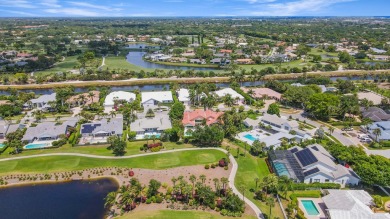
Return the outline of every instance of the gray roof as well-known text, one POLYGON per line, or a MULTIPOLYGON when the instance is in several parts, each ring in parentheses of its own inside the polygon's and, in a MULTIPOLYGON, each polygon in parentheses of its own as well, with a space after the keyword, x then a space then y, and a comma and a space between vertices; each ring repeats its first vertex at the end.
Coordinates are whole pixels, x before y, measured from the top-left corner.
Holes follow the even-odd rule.
POLYGON ((155 128, 160 131, 161 131, 172 128, 172 125, 168 115, 164 114, 156 114, 154 118, 143 118, 135 120, 134 122, 130 124, 130 130, 138 132, 145 131, 145 129, 150 129, 155 128))
POLYGON ((376 107, 370 107, 366 110, 363 106, 361 109, 362 113, 362 115, 364 118, 368 118, 375 122, 386 121, 390 121, 390 114, 386 113, 383 109, 376 107))
POLYGON ((77 121, 73 120, 69 121, 66 121, 59 125, 58 124, 57 126, 55 122, 44 122, 39 124, 35 127, 29 127, 26 131, 22 139, 22 141, 31 141, 35 138, 48 137, 57 137, 61 135, 66 133, 68 127, 75 127, 77 121))
POLYGON ((90 134, 107 133, 119 135, 123 134, 123 118, 114 118, 110 119, 103 119, 100 121, 92 123, 88 123, 82 124, 81 128, 80 129, 81 134, 90 134))
POLYGON ((261 119, 259 119, 259 118, 255 120, 248 118, 247 118, 243 121, 246 126, 251 126, 253 127, 258 126, 261 121, 261 119))
POLYGON ((51 101, 56 101, 56 93, 53 93, 49 95, 43 95, 35 99, 31 99, 30 101, 34 104, 37 103, 47 103, 51 101))

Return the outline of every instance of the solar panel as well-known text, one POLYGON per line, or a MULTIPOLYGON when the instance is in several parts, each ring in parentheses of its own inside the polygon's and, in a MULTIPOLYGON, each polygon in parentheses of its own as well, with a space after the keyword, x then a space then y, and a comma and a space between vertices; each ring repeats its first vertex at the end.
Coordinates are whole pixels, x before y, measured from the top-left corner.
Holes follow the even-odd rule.
POLYGON ((291 153, 295 153, 299 151, 297 148, 294 148, 290 150, 291 153))
POLYGON ((318 161, 316 157, 314 155, 310 150, 311 149, 306 148, 306 149, 300 151, 296 153, 295 154, 298 159, 300 162, 304 167, 314 163, 318 161))
POLYGON ((306 177, 311 175, 320 171, 317 167, 312 169, 311 169, 304 172, 304 176, 306 177))
POLYGON ((311 148, 317 151, 318 151, 320 150, 316 147, 318 146, 312 146, 311 148))
POLYGON ((97 127, 101 126, 101 124, 86 124, 82 125, 81 131, 83 134, 88 133, 92 133, 96 128, 97 127))

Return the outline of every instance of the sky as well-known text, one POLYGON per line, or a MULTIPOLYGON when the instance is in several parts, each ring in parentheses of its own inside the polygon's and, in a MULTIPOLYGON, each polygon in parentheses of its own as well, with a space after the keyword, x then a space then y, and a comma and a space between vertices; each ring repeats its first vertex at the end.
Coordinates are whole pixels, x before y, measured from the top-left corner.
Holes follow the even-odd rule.
POLYGON ((88 0, 84 1, 72 0, 0 0, 0 17, 123 17, 184 16, 386 16, 390 15, 390 0, 88 0))

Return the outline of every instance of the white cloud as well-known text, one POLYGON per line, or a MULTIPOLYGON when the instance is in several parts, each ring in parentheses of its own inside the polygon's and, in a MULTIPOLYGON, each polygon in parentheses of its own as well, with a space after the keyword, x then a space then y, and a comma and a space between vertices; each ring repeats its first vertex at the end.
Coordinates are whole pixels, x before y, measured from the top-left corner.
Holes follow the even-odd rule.
POLYGON ((81 16, 92 17, 96 16, 100 16, 101 14, 97 12, 89 10, 77 8, 62 8, 58 9, 45 9, 44 12, 61 15, 81 16))
POLYGON ((58 1, 59 0, 40 0, 42 1, 38 4, 52 8, 60 8, 61 6, 58 1))
POLYGON ((7 7, 24 8, 36 8, 36 6, 29 1, 25 0, 0 0, 0 7, 7 7))
POLYGON ((271 3, 276 1, 278 0, 243 0, 251 4, 252 4, 259 3, 257 4, 266 3, 271 3))
POLYGON ((101 5, 97 5, 89 3, 83 2, 79 2, 69 1, 68 3, 75 6, 85 7, 87 8, 103 10, 108 11, 119 11, 123 9, 120 8, 114 8, 106 6, 101 5))
MULTIPOLYGON (((281 3, 274 3, 258 5, 254 5, 254 10, 247 12, 251 15, 260 16, 291 16, 300 14, 301 15, 306 13, 319 12, 335 4, 345 2, 350 2, 355 0, 296 0, 298 1, 293 1, 281 3)), ((252 0, 255 1, 257 0, 252 0)))
POLYGON ((14 14, 28 16, 37 16, 36 14, 25 12, 20 11, 8 10, 4 10, 0 9, 1 12, 4 12, 14 14))

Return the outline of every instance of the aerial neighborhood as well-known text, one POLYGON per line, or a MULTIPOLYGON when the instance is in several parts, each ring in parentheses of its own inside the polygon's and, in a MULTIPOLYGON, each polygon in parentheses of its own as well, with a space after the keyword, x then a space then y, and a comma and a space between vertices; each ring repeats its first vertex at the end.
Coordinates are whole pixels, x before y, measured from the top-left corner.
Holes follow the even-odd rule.
MULTIPOLYGON (((187 17, 121 18, 117 6, 100 6, 84 2, 67 2, 75 7, 103 10, 102 16, 112 11, 118 12, 118 17, 109 18, 0 18, 0 184, 1 218, 174 218, 311 219, 390 219, 390 35, 390 20, 385 17, 218 17, 187 17), (48 199, 48 210, 36 205, 48 199)), ((239 1, 257 8, 264 5, 276 9, 295 6, 278 1, 239 1)), ((56 6, 57 11, 69 11, 57 1, 40 1, 37 5, 56 6)), ((335 2, 320 3, 311 0, 314 10, 335 2)), ((165 1, 163 5, 187 4, 181 1, 165 1)), ((226 1, 209 1, 216 5, 226 1)), ((304 5, 307 0, 294 2, 304 5)))

